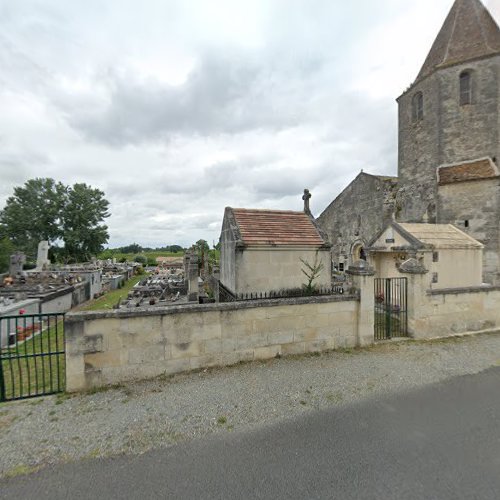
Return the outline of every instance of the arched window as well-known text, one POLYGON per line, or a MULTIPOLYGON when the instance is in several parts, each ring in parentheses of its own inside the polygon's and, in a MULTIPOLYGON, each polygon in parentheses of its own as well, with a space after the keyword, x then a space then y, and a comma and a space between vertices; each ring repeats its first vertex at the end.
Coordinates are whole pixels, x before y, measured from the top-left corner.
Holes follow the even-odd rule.
POLYGON ((472 76, 469 71, 465 71, 460 74, 459 80, 460 84, 460 105, 472 104, 472 76))
POLYGON ((423 119, 423 96, 422 92, 418 92, 413 96, 412 101, 412 121, 415 122, 419 121, 423 119))

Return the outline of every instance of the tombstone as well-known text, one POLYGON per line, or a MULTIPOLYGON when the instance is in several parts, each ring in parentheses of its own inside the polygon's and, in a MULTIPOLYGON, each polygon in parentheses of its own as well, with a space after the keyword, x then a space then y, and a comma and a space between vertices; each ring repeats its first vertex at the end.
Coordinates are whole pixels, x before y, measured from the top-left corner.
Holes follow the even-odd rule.
POLYGON ((193 302, 198 302, 199 289, 198 278, 198 256, 195 254, 191 255, 189 260, 188 275, 188 301, 193 302))
POLYGON ((38 245, 38 249, 36 267, 35 271, 40 271, 48 269, 50 265, 50 260, 48 259, 48 255, 49 245, 48 241, 40 241, 38 245))
POLYGON ((15 277, 22 274, 23 269, 23 265, 26 261, 26 257, 25 257, 24 253, 17 251, 16 253, 10 256, 9 275, 15 277))

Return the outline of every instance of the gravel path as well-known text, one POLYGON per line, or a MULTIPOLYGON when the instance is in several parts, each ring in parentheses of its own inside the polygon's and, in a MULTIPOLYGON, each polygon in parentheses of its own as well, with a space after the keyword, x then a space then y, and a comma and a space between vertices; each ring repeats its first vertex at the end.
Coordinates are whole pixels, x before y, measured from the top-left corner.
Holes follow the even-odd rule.
POLYGON ((72 396, 60 395, 9 403, 0 405, 0 477, 26 473, 47 465, 67 461, 126 453, 141 453, 152 448, 166 446, 215 432, 232 432, 274 422, 330 406, 347 404, 383 393, 403 391, 456 376, 477 373, 493 365, 500 365, 500 333, 449 339, 444 341, 387 343, 364 349, 258 362, 135 383, 95 393, 72 396))

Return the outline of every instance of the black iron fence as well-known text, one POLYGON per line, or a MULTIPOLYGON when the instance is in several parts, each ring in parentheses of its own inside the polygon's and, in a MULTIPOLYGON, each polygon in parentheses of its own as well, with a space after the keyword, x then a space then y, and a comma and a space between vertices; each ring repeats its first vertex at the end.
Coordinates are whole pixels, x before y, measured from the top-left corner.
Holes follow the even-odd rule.
POLYGON ((65 363, 64 314, 37 314, 33 315, 25 315, 0 317, 0 401, 13 400, 51 394, 64 391, 65 387, 65 363))
POLYGON ((283 290, 263 292, 252 292, 236 294, 231 291, 221 283, 219 281, 219 302, 229 302, 268 299, 290 298, 314 296, 320 296, 339 295, 344 294, 344 289, 342 285, 322 288, 316 288, 312 290, 308 290, 304 288, 287 289, 283 290))

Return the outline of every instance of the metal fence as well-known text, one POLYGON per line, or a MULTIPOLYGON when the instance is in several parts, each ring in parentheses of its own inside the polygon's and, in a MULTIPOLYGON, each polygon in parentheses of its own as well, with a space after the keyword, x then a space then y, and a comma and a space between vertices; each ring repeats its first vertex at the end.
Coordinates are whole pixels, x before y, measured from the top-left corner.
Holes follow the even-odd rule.
POLYGON ((0 401, 14 400, 56 393, 65 390, 65 363, 64 314, 36 314, 34 315, 25 315, 0 317, 0 401))
POLYGON ((317 296, 339 295, 344 294, 344 288, 341 286, 336 286, 324 288, 318 288, 311 290, 307 290, 303 288, 290 289, 264 292, 252 292, 236 294, 231 291, 221 283, 219 281, 219 302, 227 302, 244 301, 270 299, 289 298, 317 296))
POLYGON ((407 320, 407 278, 377 278, 375 281, 375 305, 374 330, 375 340, 383 340, 395 337, 408 337, 407 320))

